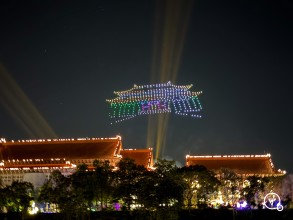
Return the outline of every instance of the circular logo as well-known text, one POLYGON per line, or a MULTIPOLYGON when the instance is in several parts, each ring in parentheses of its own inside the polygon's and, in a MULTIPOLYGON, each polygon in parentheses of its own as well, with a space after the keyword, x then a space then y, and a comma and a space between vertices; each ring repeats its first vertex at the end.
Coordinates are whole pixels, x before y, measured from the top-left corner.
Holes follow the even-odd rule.
POLYGON ((283 206, 281 205, 281 201, 279 195, 275 193, 268 193, 264 198, 264 203, 265 207, 271 210, 277 209, 275 210, 281 211, 283 210, 283 206))

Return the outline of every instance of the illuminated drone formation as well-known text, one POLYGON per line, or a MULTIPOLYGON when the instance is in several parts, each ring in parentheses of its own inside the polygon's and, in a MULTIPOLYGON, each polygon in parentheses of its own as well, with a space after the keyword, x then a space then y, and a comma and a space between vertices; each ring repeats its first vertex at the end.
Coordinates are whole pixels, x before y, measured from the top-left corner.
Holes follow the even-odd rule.
POLYGON ((140 86, 136 85, 132 88, 126 91, 122 91, 114 92, 118 97, 106 101, 110 103, 110 114, 111 119, 113 119, 115 123, 135 117, 135 116, 151 114, 168 113, 173 112, 178 115, 189 116, 197 118, 201 118, 200 114, 202 107, 197 96, 203 92, 192 92, 188 90, 194 85, 179 86, 173 85, 170 81, 163 84, 141 85, 140 86))

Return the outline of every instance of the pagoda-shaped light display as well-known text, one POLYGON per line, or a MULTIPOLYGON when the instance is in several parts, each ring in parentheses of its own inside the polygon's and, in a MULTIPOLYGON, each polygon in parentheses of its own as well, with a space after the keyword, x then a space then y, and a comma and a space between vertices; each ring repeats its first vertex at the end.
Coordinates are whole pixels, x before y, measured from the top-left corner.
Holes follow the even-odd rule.
POLYGON ((200 114, 202 107, 198 98, 198 96, 203 92, 193 92, 189 89, 194 85, 174 85, 170 81, 162 84, 140 85, 134 85, 134 87, 128 90, 124 91, 113 91, 118 97, 106 101, 110 103, 110 111, 109 116, 115 123, 135 117, 135 116, 151 114, 168 113, 174 112, 175 114, 185 116, 189 116, 197 118, 201 118, 200 114))

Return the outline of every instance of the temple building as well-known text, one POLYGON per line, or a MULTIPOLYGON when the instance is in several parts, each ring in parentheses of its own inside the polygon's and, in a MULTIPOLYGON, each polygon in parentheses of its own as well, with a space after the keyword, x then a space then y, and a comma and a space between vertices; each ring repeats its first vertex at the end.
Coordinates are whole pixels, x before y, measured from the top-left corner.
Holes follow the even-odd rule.
POLYGON ((94 160, 109 161, 111 165, 115 167, 122 158, 128 157, 134 160, 138 165, 142 165, 149 169, 153 166, 153 158, 152 149, 126 150, 122 150, 122 141, 120 135, 112 138, 88 138, 66 139, 45 139, 29 140, 7 141, 3 138, 0 139, 0 176, 4 185, 9 185, 14 181, 24 181, 33 180, 34 183, 41 186, 43 181, 39 179, 48 179, 52 171, 58 169, 65 175, 69 175, 75 172, 77 164, 87 164, 89 169, 93 169, 93 164, 94 160))
MULTIPOLYGON (((94 160, 99 160, 103 161, 108 160, 113 167, 116 167, 119 161, 123 158, 132 158, 137 165, 142 165, 149 170, 153 169, 153 148, 139 149, 123 149, 122 145, 122 141, 120 136, 108 138, 88 138, 66 139, 46 139, 28 140, 8 141, 4 138, 0 138, 0 176, 4 185, 8 185, 15 181, 32 181, 36 185, 41 185, 50 175, 52 171, 58 169, 65 175, 69 175, 75 172, 78 164, 87 164, 89 169, 94 169, 93 164, 94 160)), ((274 167, 270 153, 263 155, 230 155, 198 156, 186 155, 186 165, 202 165, 219 175, 223 167, 233 171, 237 174, 244 177, 254 175, 263 176, 282 176, 287 172, 274 167)))
POLYGON ((129 158, 134 160, 137 165, 141 165, 145 167, 150 170, 153 166, 153 152, 152 148, 147 148, 149 149, 124 149, 120 151, 121 154, 123 158, 129 158))
POLYGON ((271 158, 271 154, 267 154, 263 155, 225 155, 203 156, 194 156, 186 155, 186 166, 195 165, 202 165, 218 174, 221 172, 221 169, 226 168, 233 171, 237 174, 244 177, 247 176, 257 175, 262 177, 267 176, 282 176, 287 172, 276 168, 275 168, 271 158))

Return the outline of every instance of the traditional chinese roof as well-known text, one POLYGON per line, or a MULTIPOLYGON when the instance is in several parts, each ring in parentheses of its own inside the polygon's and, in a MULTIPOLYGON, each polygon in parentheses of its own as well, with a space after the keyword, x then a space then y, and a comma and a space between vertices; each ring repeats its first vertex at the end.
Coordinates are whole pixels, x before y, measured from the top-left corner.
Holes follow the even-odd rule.
POLYGON ((68 160, 89 159, 109 159, 119 157, 120 151, 122 147, 121 137, 118 136, 113 138, 89 138, 67 139, 46 139, 30 140, 8 141, 4 139, 0 139, 0 161, 35 160, 43 160, 60 158, 68 160))
POLYGON ((186 166, 195 165, 202 165, 211 170, 218 172, 223 168, 227 168, 234 171, 236 173, 242 175, 281 175, 285 174, 285 171, 275 169, 270 154, 264 155, 226 155, 220 156, 222 155, 210 156, 194 156, 186 155, 186 166))
POLYGON ((110 103, 110 110, 109 115, 112 120, 116 123, 133 118, 137 116, 143 115, 154 114, 169 113, 173 112, 178 115, 185 116, 190 116, 196 118, 201 118, 200 112, 202 111, 202 107, 198 97, 202 92, 194 92, 190 91, 192 84, 188 85, 174 85, 170 81, 166 83, 146 85, 134 85, 134 87, 128 90, 114 92, 117 97, 113 99, 107 99, 106 101, 110 103))
POLYGON ((153 165, 153 157, 152 148, 147 148, 149 149, 124 149, 120 151, 120 153, 122 156, 122 158, 129 158, 134 160, 137 165, 142 165, 147 168, 151 168, 153 165))
POLYGON ((130 104, 135 102, 150 101, 171 101, 185 99, 187 100, 193 98, 197 97, 202 93, 201 91, 193 92, 188 90, 194 85, 174 85, 170 82, 160 84, 146 85, 142 85, 140 86, 134 85, 134 87, 128 90, 117 92, 119 91, 114 91, 114 94, 118 95, 118 97, 111 99, 106 99, 107 102, 112 103, 122 103, 126 104, 126 103, 130 104))

